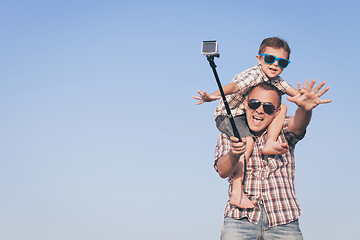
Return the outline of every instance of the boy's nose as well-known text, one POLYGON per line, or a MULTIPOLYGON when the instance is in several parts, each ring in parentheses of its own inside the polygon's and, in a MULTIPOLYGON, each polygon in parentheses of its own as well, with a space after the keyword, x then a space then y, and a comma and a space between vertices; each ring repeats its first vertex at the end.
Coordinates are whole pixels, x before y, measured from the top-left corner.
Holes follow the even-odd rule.
POLYGON ((278 66, 278 60, 275 60, 273 64, 272 65, 278 66))

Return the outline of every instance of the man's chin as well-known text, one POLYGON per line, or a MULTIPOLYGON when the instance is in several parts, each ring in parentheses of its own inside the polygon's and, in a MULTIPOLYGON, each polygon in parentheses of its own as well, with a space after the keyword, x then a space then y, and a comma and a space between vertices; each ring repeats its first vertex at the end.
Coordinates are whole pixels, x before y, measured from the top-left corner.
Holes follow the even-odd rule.
POLYGON ((249 127, 251 131, 252 132, 256 135, 261 135, 265 128, 263 126, 255 125, 249 125, 249 127))
POLYGON ((256 118, 254 117, 249 120, 251 121, 248 121, 249 128, 253 131, 257 132, 258 131, 262 130, 265 126, 264 121, 262 118, 256 118))

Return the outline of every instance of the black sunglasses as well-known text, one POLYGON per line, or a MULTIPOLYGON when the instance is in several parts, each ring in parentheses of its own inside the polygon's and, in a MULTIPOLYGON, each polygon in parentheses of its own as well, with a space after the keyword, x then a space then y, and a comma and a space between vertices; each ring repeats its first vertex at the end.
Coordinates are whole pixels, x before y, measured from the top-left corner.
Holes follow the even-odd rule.
POLYGON ((272 55, 268 54, 265 54, 263 53, 258 56, 264 56, 264 62, 268 64, 273 64, 276 60, 278 61, 278 65, 282 68, 283 68, 283 69, 287 67, 290 62, 288 59, 282 58, 278 58, 272 55))
POLYGON ((276 109, 274 105, 271 103, 267 102, 263 103, 260 101, 256 99, 252 99, 248 100, 248 105, 250 109, 255 110, 261 106, 262 104, 263 106, 264 112, 269 115, 273 114, 276 109))

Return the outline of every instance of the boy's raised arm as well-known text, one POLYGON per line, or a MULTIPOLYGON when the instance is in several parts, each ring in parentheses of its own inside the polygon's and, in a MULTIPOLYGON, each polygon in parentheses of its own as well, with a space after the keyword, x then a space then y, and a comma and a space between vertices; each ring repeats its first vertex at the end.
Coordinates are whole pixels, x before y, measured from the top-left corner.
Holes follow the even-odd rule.
POLYGON ((286 90, 286 94, 292 97, 296 96, 298 94, 298 90, 291 86, 286 90))

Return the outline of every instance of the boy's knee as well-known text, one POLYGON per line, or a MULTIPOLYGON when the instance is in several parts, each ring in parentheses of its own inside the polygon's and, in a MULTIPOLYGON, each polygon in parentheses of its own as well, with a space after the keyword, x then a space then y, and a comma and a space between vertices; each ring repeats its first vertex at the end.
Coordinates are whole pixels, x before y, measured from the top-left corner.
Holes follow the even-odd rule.
POLYGON ((281 108, 282 110, 287 111, 287 107, 285 103, 281 103, 281 108))
POLYGON ((248 136, 244 139, 246 139, 246 144, 249 146, 253 146, 254 144, 254 140, 252 136, 248 136))

